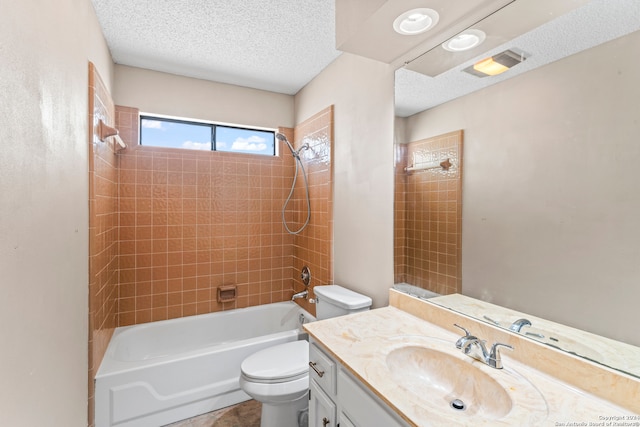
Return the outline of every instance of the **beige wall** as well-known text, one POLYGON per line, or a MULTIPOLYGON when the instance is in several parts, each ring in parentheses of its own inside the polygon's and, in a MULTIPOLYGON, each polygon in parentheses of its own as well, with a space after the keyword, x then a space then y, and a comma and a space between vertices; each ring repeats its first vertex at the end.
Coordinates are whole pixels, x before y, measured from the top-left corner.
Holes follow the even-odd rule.
POLYGON ((350 54, 344 53, 295 96, 295 113, 296 123, 300 123, 318 111, 330 105, 334 105, 334 231, 334 282, 372 297, 376 307, 386 305, 388 301, 388 290, 393 283, 393 102, 393 70, 385 64, 350 54))
POLYGON ((116 64, 115 71, 116 86, 113 92, 114 104, 138 108, 141 112, 160 114, 241 125, 273 128, 282 127, 293 127, 293 96, 181 76, 116 64))
POLYGON ((0 64, 0 105, 2 153, 0 159, 0 286, 2 293, 0 301, 0 426, 85 426, 87 422, 88 217, 87 80, 89 59, 101 65, 100 73, 109 81, 111 64, 89 0, 64 0, 53 2, 25 0, 17 2, 3 2, 0 17, 0 34, 2 57, 0 64))
POLYGON ((407 140, 415 140, 459 129, 465 131, 463 194, 463 293, 601 334, 640 345, 636 321, 637 303, 640 299, 640 200, 638 189, 640 181, 640 122, 638 113, 640 102, 640 58, 636 53, 640 44, 640 31, 417 115, 407 119, 407 140))

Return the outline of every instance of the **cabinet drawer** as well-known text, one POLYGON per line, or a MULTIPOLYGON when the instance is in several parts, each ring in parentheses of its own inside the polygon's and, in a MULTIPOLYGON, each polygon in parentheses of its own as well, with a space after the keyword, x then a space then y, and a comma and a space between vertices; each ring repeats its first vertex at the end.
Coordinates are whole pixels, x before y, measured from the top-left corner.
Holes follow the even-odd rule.
POLYGON ((331 397, 334 398, 336 391, 336 363, 328 356, 314 343, 312 343, 309 348, 309 361, 310 359, 309 376, 310 380, 316 381, 321 388, 331 397))

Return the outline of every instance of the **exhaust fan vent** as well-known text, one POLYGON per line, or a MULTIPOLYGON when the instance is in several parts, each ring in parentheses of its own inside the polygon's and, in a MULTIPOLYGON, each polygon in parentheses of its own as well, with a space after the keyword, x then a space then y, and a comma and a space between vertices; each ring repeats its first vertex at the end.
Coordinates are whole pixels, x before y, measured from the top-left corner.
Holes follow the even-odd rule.
POLYGON ((500 74, 506 71, 512 67, 522 62, 527 58, 524 52, 510 50, 505 51, 488 58, 482 60, 469 67, 465 68, 463 71, 478 77, 486 77, 500 74))

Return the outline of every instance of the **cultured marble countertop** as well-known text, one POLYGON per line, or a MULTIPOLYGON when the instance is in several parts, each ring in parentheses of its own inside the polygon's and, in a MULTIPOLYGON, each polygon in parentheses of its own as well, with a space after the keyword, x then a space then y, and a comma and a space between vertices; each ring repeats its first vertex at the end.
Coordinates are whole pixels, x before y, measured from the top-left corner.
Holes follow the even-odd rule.
MULTIPOLYGON (((627 422, 631 425, 640 425, 640 416, 598 397, 589 394, 509 357, 508 351, 502 351, 504 370, 493 369, 465 355, 455 347, 455 341, 460 337, 455 334, 392 306, 311 323, 304 325, 309 334, 353 374, 412 426, 529 426, 608 425, 623 425, 614 422, 627 422), (465 360, 493 378, 509 391, 514 400, 507 414, 495 419, 476 411, 471 401, 468 409, 462 412, 451 409, 446 403, 429 401, 425 403, 425 395, 418 390, 422 383, 409 380, 403 383, 388 367, 387 360, 393 350, 408 346, 432 347, 437 350, 448 349, 454 357, 465 360)), ((478 383, 476 392, 483 393, 482 386, 478 383)))

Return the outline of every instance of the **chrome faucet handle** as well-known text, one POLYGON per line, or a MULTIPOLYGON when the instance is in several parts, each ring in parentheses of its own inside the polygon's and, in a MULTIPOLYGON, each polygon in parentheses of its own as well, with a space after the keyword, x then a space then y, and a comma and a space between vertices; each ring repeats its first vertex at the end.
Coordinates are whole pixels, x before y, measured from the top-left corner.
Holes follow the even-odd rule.
POLYGON ((469 331, 465 328, 459 325, 454 323, 453 326, 454 326, 460 329, 465 332, 465 336, 469 336, 471 335, 469 331))
POLYGON ((463 345, 465 345, 468 341, 473 340, 477 340, 476 336, 471 335, 469 331, 465 328, 457 324, 453 324, 454 326, 459 328, 463 330, 465 332, 465 336, 464 336, 457 340, 455 344, 457 349, 462 349, 463 345))
POLYGON ((494 368, 498 369, 502 369, 503 367, 498 347, 504 347, 510 350, 515 349, 510 345, 502 343, 494 343, 492 346, 486 361, 488 365, 494 368))

